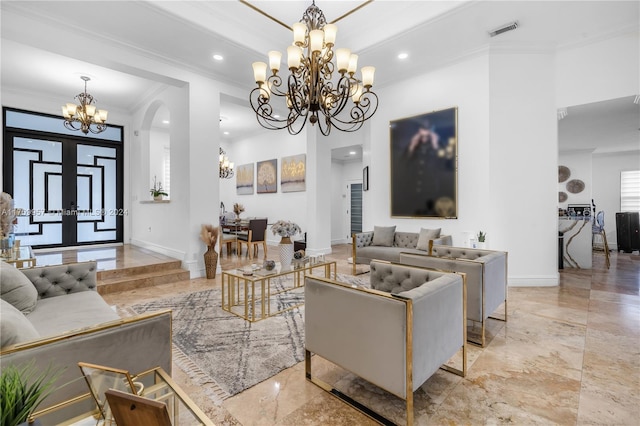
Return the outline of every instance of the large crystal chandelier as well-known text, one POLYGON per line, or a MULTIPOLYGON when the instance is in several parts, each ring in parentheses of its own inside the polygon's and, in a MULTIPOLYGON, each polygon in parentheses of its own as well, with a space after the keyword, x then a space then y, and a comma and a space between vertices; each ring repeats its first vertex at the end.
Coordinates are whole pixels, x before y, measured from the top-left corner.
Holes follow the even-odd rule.
POLYGON ((228 179, 233 177, 234 173, 234 163, 229 161, 228 156, 227 158, 226 153, 220 146, 219 151, 219 177, 228 179))
POLYGON ((272 73, 267 79, 267 64, 263 62, 253 62, 254 75, 257 86, 250 94, 250 103, 257 116, 257 120, 264 128, 276 130, 286 128, 290 134, 298 134, 304 127, 308 119, 314 126, 317 122, 322 135, 328 135, 333 127, 346 132, 352 132, 361 128, 365 121, 373 116, 378 106, 378 97, 371 89, 373 84, 375 67, 368 66, 361 69, 361 79, 356 78, 358 56, 345 48, 333 50, 336 38, 337 26, 326 22, 323 12, 314 3, 306 10, 300 22, 293 25, 293 44, 287 48, 289 75, 284 85, 282 79, 278 74, 282 55, 279 51, 269 51, 269 67, 272 73), (280 99, 281 111, 289 110, 286 118, 280 118, 277 107, 271 102, 280 99), (336 68, 338 73, 334 76, 336 68))
POLYGON ((74 99, 78 99, 80 105, 69 103, 62 106, 63 115, 65 119, 64 124, 67 129, 76 131, 80 129, 85 135, 90 131, 95 134, 103 132, 107 127, 106 122, 109 111, 103 110, 98 110, 94 104, 94 100, 93 96, 87 93, 87 82, 91 79, 86 76, 81 76, 81 79, 84 80, 85 87, 84 92, 75 96, 74 99))

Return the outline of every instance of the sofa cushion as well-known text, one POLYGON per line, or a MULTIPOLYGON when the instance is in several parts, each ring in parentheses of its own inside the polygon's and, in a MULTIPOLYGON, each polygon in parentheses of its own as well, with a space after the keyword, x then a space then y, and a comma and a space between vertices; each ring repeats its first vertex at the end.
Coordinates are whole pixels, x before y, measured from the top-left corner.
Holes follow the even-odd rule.
POLYGON ((37 290, 30 280, 19 270, 12 265, 5 262, 0 262, 0 298, 10 304, 23 313, 27 314, 35 308, 37 301, 37 290))
POLYGON ((409 267, 410 266, 375 262, 370 263, 371 270, 370 275, 370 282, 371 288, 378 290, 395 294, 406 292, 421 286, 425 283, 441 277, 444 273, 425 269, 409 267))
POLYGON ((418 238, 418 233, 412 232, 396 232, 394 239, 394 245, 395 247, 415 249, 417 244, 418 238))
POLYGON ((6 346, 37 339, 41 337, 26 316, 12 305, 4 300, 0 299, 0 347, 4 348, 6 346))
POLYGON ((378 226, 374 226, 374 231, 372 245, 377 246, 382 246, 389 247, 393 246, 396 226, 390 226, 386 227, 378 226))
POLYGON ((441 228, 431 229, 421 228, 420 231, 418 240, 416 248, 420 250, 427 251, 429 250, 429 241, 439 238, 441 232, 441 228))
POLYGON ((40 300, 35 310, 27 316, 37 331, 44 337, 82 328, 96 325, 101 323, 119 319, 117 314, 96 291, 84 291, 40 300))

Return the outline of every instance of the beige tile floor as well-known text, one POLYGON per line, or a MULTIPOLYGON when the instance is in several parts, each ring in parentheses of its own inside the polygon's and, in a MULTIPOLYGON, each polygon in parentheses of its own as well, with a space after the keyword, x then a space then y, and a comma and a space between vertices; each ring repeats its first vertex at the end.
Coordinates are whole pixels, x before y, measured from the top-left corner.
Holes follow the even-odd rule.
MULTIPOLYGON (((492 322, 490 343, 483 349, 470 345, 468 376, 464 379, 443 371, 438 372, 415 393, 415 418, 417 424, 487 424, 638 425, 640 419, 640 255, 612 253, 611 269, 605 269, 603 253, 594 253, 594 268, 590 270, 565 270, 560 273, 561 286, 549 288, 509 288, 509 319, 507 323, 492 322)), ((305 380, 304 365, 300 363, 253 387, 217 405, 176 366, 172 375, 218 425, 366 425, 375 423, 305 380)), ((403 422, 403 401, 314 356, 314 373, 397 422, 403 422)), ((123 307, 140 302, 220 286, 220 274, 214 280, 198 279, 106 295, 107 302, 123 307)), ((338 272, 351 273, 346 259, 350 254, 350 246, 334 246, 330 259, 338 261, 338 272)), ((136 249, 127 246, 118 254, 117 264, 135 263, 136 249), (122 257, 134 257, 126 261, 122 257)), ((246 264, 249 260, 226 256, 219 261, 223 269, 233 268, 246 264)), ((267 257, 274 258, 273 249, 267 257)))

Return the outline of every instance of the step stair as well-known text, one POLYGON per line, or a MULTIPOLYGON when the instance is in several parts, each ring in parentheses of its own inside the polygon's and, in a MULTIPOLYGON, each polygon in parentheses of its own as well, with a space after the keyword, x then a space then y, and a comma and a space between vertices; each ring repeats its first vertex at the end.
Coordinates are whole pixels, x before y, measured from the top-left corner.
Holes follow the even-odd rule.
POLYGON ((158 285, 182 281, 191 279, 189 271, 181 268, 181 262, 178 260, 171 260, 157 263, 110 270, 98 271, 98 293, 103 295, 118 292, 136 289, 151 287, 158 285))

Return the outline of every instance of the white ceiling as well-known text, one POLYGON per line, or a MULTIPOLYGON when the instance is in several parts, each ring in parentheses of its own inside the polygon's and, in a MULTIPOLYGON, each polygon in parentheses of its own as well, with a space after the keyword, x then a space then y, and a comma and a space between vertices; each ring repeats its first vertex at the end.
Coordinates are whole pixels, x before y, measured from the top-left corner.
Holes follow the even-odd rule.
MULTIPOLYGON (((2 90, 31 92, 57 99, 63 104, 83 89, 80 75, 90 75, 89 91, 98 101, 98 107, 126 112, 134 110, 140 102, 165 86, 183 84, 173 78, 132 67, 125 58, 110 55, 112 45, 128 52, 218 79, 246 90, 247 104, 240 105, 237 100, 222 102, 222 130, 230 132, 229 138, 236 139, 261 130, 247 107, 249 93, 253 86, 251 62, 265 59, 268 50, 283 50, 291 42, 290 33, 286 28, 238 1, 5 1, 0 2, 2 25, 2 90), (90 42, 95 48, 89 52, 81 46, 90 42), (223 55, 224 61, 213 61, 213 54, 223 55)), ((638 27, 639 1, 394 1, 376 0, 338 22, 338 47, 349 47, 360 56, 359 65, 376 65, 376 88, 490 49, 553 49, 576 45, 638 27), (489 38, 488 31, 513 20, 519 21, 519 29, 493 38, 489 38), (401 61, 396 57, 401 51, 409 54, 408 59, 401 61)), ((310 1, 250 1, 257 7, 288 25, 299 20, 310 1)), ((364 3, 360 1, 317 1, 329 22, 364 3)), ((576 109, 568 118, 577 120, 582 110, 576 109)), ((605 105, 601 115, 614 112, 605 105)))

